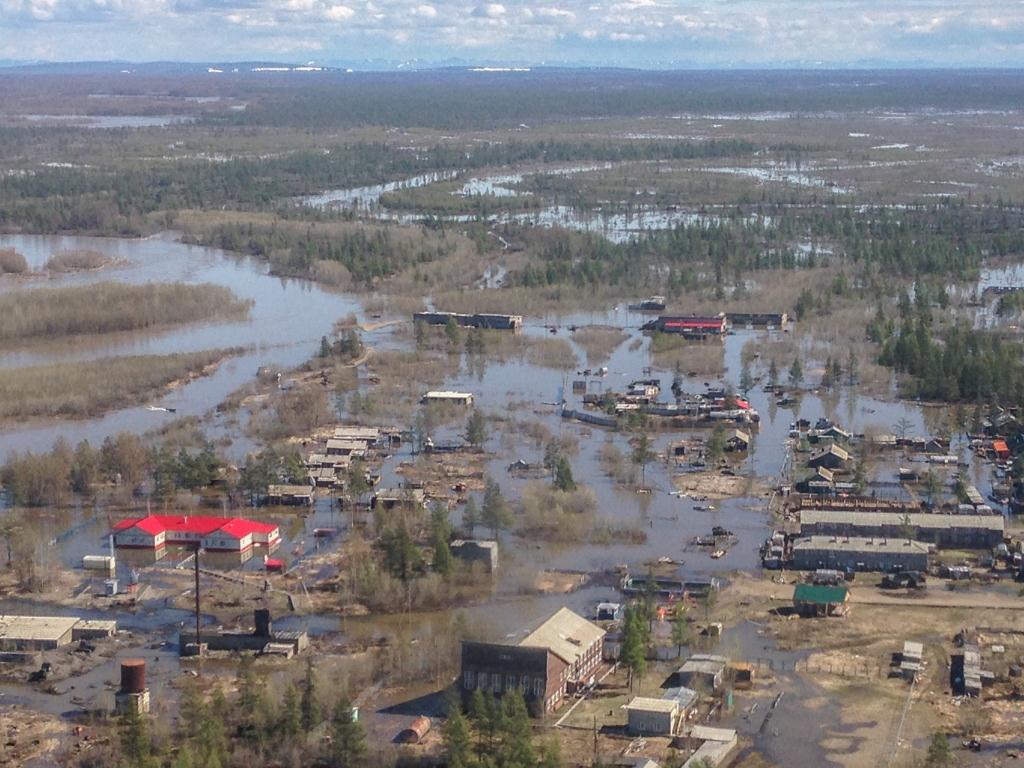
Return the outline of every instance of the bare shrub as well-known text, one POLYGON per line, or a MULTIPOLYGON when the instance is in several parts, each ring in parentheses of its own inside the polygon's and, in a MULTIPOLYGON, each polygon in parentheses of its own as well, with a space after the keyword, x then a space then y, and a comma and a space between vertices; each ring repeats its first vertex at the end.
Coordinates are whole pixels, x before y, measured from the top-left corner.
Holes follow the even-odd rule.
POLYGON ((92 361, 46 365, 0 371, 0 418, 13 419, 54 416, 84 417, 98 414, 110 409, 138 403, 158 393, 170 383, 200 374, 222 359, 239 350, 212 350, 208 351, 159 356, 155 355, 109 358, 92 361))
POLYGON ((237 299, 229 289, 217 285, 157 284, 134 285, 106 282, 98 284, 58 288, 46 288, 25 292, 10 293, 0 296, 0 341, 42 338, 49 340, 64 336, 118 332, 227 317, 244 316, 252 303, 237 299))
POLYGON ((550 541, 577 541, 587 539, 597 506, 596 496, 590 488, 581 487, 569 492, 560 491, 550 484, 542 482, 531 482, 523 490, 521 500, 522 518, 520 524, 521 532, 541 536, 550 541))
POLYGON ((59 273, 100 269, 110 264, 112 260, 102 253, 94 250, 77 249, 57 252, 44 265, 46 270, 59 273))
POLYGON ((28 271, 28 265, 26 259, 22 254, 11 248, 0 249, 0 274, 22 274, 28 271))
POLYGON ((315 261, 312 268, 312 279, 316 281, 336 288, 345 289, 351 288, 352 284, 352 279, 350 271, 342 264, 338 262, 325 260, 315 261))
POLYGON ((591 366, 604 361, 629 337, 621 329, 608 326, 588 326, 577 330, 572 337, 575 343, 582 347, 586 355, 587 364, 591 366))

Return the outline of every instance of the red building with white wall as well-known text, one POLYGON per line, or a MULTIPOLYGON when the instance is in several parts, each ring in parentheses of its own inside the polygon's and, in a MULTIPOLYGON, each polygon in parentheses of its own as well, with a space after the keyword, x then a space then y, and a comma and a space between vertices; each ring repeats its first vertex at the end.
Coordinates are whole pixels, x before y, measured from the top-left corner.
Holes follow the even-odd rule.
POLYGON ((114 543, 116 547, 156 549, 169 545, 193 545, 197 543, 204 549, 215 551, 244 552, 256 546, 274 546, 280 541, 279 527, 273 524, 235 517, 149 515, 141 518, 131 518, 120 521, 113 527, 114 543))

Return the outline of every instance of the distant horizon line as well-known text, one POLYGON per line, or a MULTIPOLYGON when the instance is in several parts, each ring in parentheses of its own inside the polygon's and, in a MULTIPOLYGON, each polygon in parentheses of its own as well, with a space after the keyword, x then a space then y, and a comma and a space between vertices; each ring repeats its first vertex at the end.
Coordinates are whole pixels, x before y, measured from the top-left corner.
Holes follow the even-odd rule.
POLYGON ((114 67, 206 67, 213 74, 241 74, 233 71, 218 71, 219 67, 265 67, 258 72, 248 69, 247 73, 275 74, 274 67, 280 72, 314 73, 321 72, 342 72, 365 74, 457 70, 500 73, 520 73, 563 70, 672 72, 677 71, 706 72, 757 72, 768 71, 829 72, 940 71, 945 72, 968 71, 1024 71, 1024 63, 944 63, 928 61, 901 62, 881 61, 820 62, 816 63, 785 61, 771 63, 741 62, 719 64, 690 62, 610 63, 564 62, 536 62, 513 60, 491 60, 363 59, 309 61, 251 58, 223 60, 161 59, 8 59, 0 60, 0 71, 37 68, 114 67))

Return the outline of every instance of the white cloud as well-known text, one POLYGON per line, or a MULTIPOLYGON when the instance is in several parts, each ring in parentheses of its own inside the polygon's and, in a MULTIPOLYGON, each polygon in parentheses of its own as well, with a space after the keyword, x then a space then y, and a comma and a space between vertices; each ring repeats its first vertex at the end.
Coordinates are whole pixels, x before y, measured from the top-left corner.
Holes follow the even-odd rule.
POLYGON ((215 51, 237 51, 239 57, 261 57, 261 52, 323 48, 331 58, 402 56, 435 59, 486 48, 487 57, 558 61, 631 62, 667 61, 681 56, 708 64, 802 59, 838 62, 874 57, 955 64, 996 60, 1024 65, 1024 3, 995 0, 836 0, 824 4, 803 0, 526 0, 491 2, 487 0, 0 0, 0 49, 26 59, 42 49, 62 58, 92 59, 101 51, 113 58, 184 58, 201 61, 215 51), (645 40, 644 50, 628 44, 645 40))
POLYGON ((350 19, 355 15, 355 11, 351 8, 344 5, 338 4, 327 7, 324 11, 324 17, 330 21, 342 21, 350 19))
POLYGON ((505 6, 499 3, 490 3, 474 8, 472 15, 479 18, 497 19, 502 17, 506 14, 506 10, 505 6))

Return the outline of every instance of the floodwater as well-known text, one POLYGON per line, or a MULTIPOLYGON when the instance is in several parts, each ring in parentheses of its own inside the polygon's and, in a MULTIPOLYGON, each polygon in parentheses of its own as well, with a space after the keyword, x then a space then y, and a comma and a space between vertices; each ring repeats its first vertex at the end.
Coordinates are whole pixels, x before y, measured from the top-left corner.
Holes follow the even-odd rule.
MULTIPOLYGON (((628 435, 561 419, 555 404, 564 397, 568 408, 581 407, 571 385, 587 357, 567 326, 606 325, 622 328, 628 337, 604 362, 608 375, 590 379, 590 392, 622 388, 634 379, 660 377, 667 400, 673 372, 655 367, 640 327, 650 316, 618 307, 610 311, 527 319, 524 335, 568 340, 576 356, 557 369, 520 361, 496 362, 462 360, 443 386, 473 392, 485 412, 543 424, 552 434, 574 438, 580 449, 570 457, 575 480, 594 489, 599 520, 646 533, 645 543, 568 541, 556 543, 502 535, 502 567, 491 592, 477 605, 441 611, 355 618, 298 613, 274 618, 279 629, 304 628, 317 635, 331 634, 354 642, 384 638, 395 643, 429 643, 448 636, 457 620, 475 637, 513 640, 563 604, 588 616, 599 601, 619 599, 614 571, 621 566, 643 572, 658 557, 681 561, 677 573, 686 578, 757 568, 757 550, 770 528, 764 496, 712 501, 713 510, 698 510, 692 500, 670 496, 675 466, 653 461, 645 473, 649 496, 617 489, 603 473, 597 454, 607 440, 629 457, 628 435), (541 568, 598 574, 593 582, 570 594, 537 595, 524 588, 541 568), (694 536, 709 533, 715 524, 733 531, 737 541, 719 561, 689 543, 694 536)), ((239 345, 252 348, 208 377, 161 398, 156 404, 178 408, 178 415, 205 415, 231 391, 251 380, 261 365, 293 366, 309 358, 335 321, 351 312, 362 313, 356 297, 332 293, 304 281, 268 276, 265 264, 212 249, 183 245, 167 235, 147 240, 18 236, 0 237, 0 247, 16 247, 36 269, 55 251, 76 248, 99 249, 119 263, 99 272, 0 281, 0 290, 32 290, 43 285, 84 284, 113 279, 135 282, 178 280, 222 284, 255 303, 249 319, 106 339, 92 347, 43 348, 0 356, 0 367, 124 354, 160 353, 239 345)), ((744 467, 772 487, 787 463, 789 425, 797 418, 830 417, 857 434, 872 429, 889 433, 902 421, 909 435, 933 435, 936 413, 917 404, 864 397, 846 386, 833 394, 806 392, 795 408, 777 408, 773 397, 757 385, 748 396, 762 418, 744 467)), ((284 540, 276 555, 291 563, 321 546, 336 547, 348 530, 348 518, 323 498, 306 517, 285 510, 230 511, 225 514, 248 514, 280 523, 284 540), (316 527, 338 528, 340 535, 322 544, 311 534, 316 527)), ((48 447, 58 435, 97 442, 116 429, 146 430, 173 416, 130 407, 95 420, 26 426, 0 434, 0 450, 48 447)), ((113 659, 84 676, 58 685, 58 695, 42 694, 22 684, 0 686, 0 701, 61 713, 92 704, 108 706, 117 672, 113 659)), ((126 629, 145 633, 149 646, 118 651, 118 657, 152 653, 155 687, 180 676, 175 647, 177 629, 189 616, 160 604, 145 604, 140 614, 117 614, 126 629)), ((110 521, 97 511, 84 510, 44 520, 44 533, 54 538, 62 563, 75 568, 83 555, 105 553, 110 521)), ((517 458, 539 462, 544 449, 521 436, 499 433, 495 424, 489 448, 501 448, 487 467, 509 498, 516 498, 529 480, 512 478, 505 467, 517 458)), ((770 755, 792 752, 783 746, 799 737, 806 714, 793 695, 775 710, 770 731, 754 735, 756 745, 770 755)), ((744 345, 762 345, 782 331, 738 329, 710 348, 720 349, 726 382, 738 382, 744 345)), ((412 458, 407 444, 384 463, 382 485, 398 484, 397 463, 412 458)), ((748 627, 735 630, 752 657, 779 655, 771 649, 753 647, 762 640, 748 627)), ((654 450, 662 450, 687 432, 652 432, 654 450)), ((144 566, 142 580, 159 582, 161 569, 173 565, 171 559, 144 566)), ((686 391, 697 393, 720 379, 696 377, 684 381, 686 391)), ((260 568, 262 551, 245 564, 204 561, 210 567, 260 568)), ((388 329, 366 336, 369 344, 395 345, 388 329)), ((987 492, 987 470, 977 462, 971 469, 980 490, 987 492)), ((434 435, 443 441, 462 430, 461 417, 434 435)), ((898 460, 879 460, 883 482, 898 460)), ((754 360, 753 373, 763 376, 768 360, 754 360)), ((208 431, 230 430, 213 415, 208 431)), ((0 612, 29 608, 0 602, 0 612)), ((144 563, 123 556, 122 569, 144 563)), ((968 457, 962 439, 952 449, 968 457)), ((31 604, 32 612, 50 612, 50 607, 31 604)), ((806 363, 808 381, 819 375, 806 363)))
POLYGON ((383 194, 404 189, 416 188, 439 182, 456 178, 459 173, 455 171, 440 171, 423 174, 397 181, 346 189, 329 190, 320 194, 301 198, 300 202, 311 207, 337 209, 370 209, 378 204, 383 194))
MULTIPOLYGON (((613 242, 622 243, 639 237, 648 232, 671 229, 683 225, 709 226, 724 220, 722 216, 678 209, 665 209, 646 204, 630 205, 624 212, 619 205, 585 210, 572 206, 555 203, 531 208, 526 211, 504 211, 486 216, 486 221, 498 225, 513 223, 546 228, 562 228, 598 234, 613 242)), ((322 208, 344 208, 358 211, 371 218, 405 224, 422 222, 427 218, 426 214, 393 211, 380 204, 382 194, 400 189, 415 188, 460 177, 461 173, 452 171, 424 174, 385 184, 329 191, 299 199, 301 204, 322 208)), ((530 192, 513 187, 522 182, 526 173, 471 177, 451 194, 464 197, 482 196, 496 198, 525 197, 530 192)), ((536 171, 543 174, 564 176, 613 168, 611 162, 600 165, 563 167, 536 171)), ((447 222, 456 223, 478 220, 475 214, 453 214, 431 217, 447 222)), ((744 219, 748 223, 771 224, 770 218, 752 214, 744 219)))
POLYGON ((153 116, 131 115, 73 115, 30 114, 26 115, 4 115, 4 119, 15 120, 26 120, 37 123, 59 125, 72 125, 79 127, 100 129, 166 127, 194 122, 196 118, 180 115, 159 115, 153 116))
MULTIPOLYGON (((361 306, 355 297, 334 293, 309 281, 271 276, 265 263, 210 248, 184 245, 169 234, 138 240, 108 238, 19 235, 0 235, 0 248, 12 247, 24 254, 32 269, 39 269, 55 251, 82 249, 100 251, 116 263, 103 270, 24 278, 0 278, 0 291, 29 291, 42 287, 91 284, 111 280, 132 283, 162 282, 211 283, 230 288, 239 298, 254 302, 247 319, 178 326, 164 331, 117 334, 97 340, 42 345, 8 352, 0 350, 0 369, 119 356, 176 353, 242 346, 246 351, 225 361, 214 373, 161 396, 148 405, 175 409, 175 413, 148 410, 143 406, 115 410, 99 418, 0 429, 0 457, 13 450, 45 450, 61 435, 73 443, 85 438, 97 445, 105 436, 123 430, 140 432, 159 427, 165 421, 184 416, 202 416, 242 385, 252 381, 260 366, 291 368, 312 357, 322 336, 330 333, 334 324, 350 313, 361 314, 361 306)), ((372 343, 373 333, 365 336, 372 343)))

